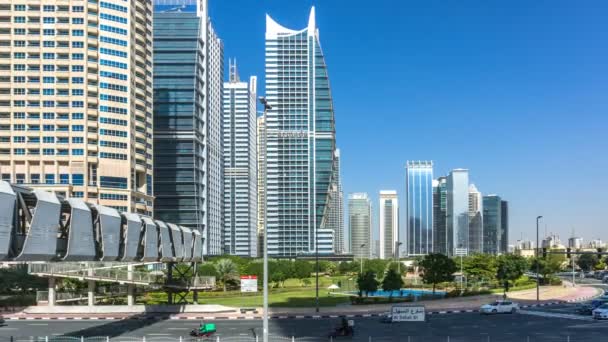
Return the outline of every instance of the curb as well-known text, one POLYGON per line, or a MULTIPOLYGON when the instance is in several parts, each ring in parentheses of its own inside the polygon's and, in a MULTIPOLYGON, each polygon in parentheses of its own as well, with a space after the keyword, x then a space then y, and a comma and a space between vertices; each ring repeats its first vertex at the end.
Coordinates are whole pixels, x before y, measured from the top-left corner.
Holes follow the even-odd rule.
MULTIPOLYGON (((5 317, 6 320, 16 321, 19 320, 97 320, 175 320, 262 320, 262 317, 249 315, 245 316, 190 316, 156 315, 146 315, 148 316, 124 317, 63 317, 59 316, 55 317, 5 317)), ((269 316, 269 319, 281 320, 290 319, 325 319, 348 318, 362 318, 381 317, 385 313, 367 313, 363 314, 329 315, 277 315, 269 316)), ((600 295, 594 295, 561 301, 548 302, 539 304, 523 305, 519 307, 522 309, 540 307, 578 302, 595 298, 600 295)), ((478 313, 479 309, 467 309, 465 310, 450 310, 430 311, 425 314, 429 315, 438 315, 468 313, 478 313)))

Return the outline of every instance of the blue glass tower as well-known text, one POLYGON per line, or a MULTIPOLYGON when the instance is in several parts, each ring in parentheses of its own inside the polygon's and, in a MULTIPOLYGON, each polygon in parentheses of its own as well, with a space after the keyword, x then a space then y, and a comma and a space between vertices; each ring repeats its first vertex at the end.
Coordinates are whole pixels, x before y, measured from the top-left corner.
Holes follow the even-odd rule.
POLYGON ((407 235, 407 251, 408 255, 425 255, 433 252, 433 165, 432 161, 408 161, 406 165, 406 213, 407 235))
MULTIPOLYGON (((328 200, 328 193, 334 180, 333 173, 335 153, 335 131, 333 107, 327 70, 315 21, 315 11, 312 7, 307 28, 298 31, 284 28, 267 15, 266 42, 266 96, 272 108, 267 114, 267 219, 268 253, 273 256, 294 256, 298 254, 314 252, 317 248, 317 236, 333 235, 332 229, 326 227, 332 201, 328 200)), ((319 252, 333 252, 332 240, 324 238, 318 246, 319 252)))
POLYGON ((223 48, 208 19, 206 1, 200 0, 155 0, 154 5, 154 160, 158 162, 154 166, 154 189, 157 203, 155 218, 200 230, 205 238, 204 253, 213 255, 222 254, 221 240, 223 214, 222 207, 223 192, 221 148, 221 116, 223 76, 223 48))

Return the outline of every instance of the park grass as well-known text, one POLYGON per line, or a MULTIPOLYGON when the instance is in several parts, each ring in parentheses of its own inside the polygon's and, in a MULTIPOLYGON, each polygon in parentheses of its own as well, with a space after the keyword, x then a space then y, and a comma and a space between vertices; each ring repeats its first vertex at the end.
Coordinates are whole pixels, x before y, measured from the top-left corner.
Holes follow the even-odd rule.
MULTIPOLYGON (((269 294, 269 306, 274 307, 311 307, 315 306, 315 287, 311 288, 299 288, 283 289, 280 291, 271 290, 269 294)), ((198 304, 215 304, 236 307, 257 307, 262 306, 262 293, 250 294, 243 294, 231 291, 231 292, 222 293, 214 292, 210 294, 202 292, 199 293, 198 304)), ((327 307, 347 303, 350 301, 348 296, 335 295, 327 293, 329 291, 319 288, 319 305, 327 307)), ((145 295, 143 299, 146 304, 159 304, 167 302, 167 295, 163 292, 152 292, 145 295)), ((188 302, 192 302, 192 296, 190 293, 187 297, 188 302)))

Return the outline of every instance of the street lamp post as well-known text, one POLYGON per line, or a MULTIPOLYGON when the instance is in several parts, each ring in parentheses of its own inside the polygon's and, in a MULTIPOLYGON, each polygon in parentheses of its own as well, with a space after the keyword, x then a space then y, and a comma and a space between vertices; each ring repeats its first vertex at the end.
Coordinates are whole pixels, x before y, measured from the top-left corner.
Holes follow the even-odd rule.
MULTIPOLYGON (((264 158, 264 169, 266 170, 264 180, 264 199, 265 197, 264 206, 264 232, 263 275, 263 342, 268 342, 269 335, 268 314, 268 240, 267 217, 268 208, 267 203, 268 199, 267 194, 267 158, 264 158)), ((260 97, 259 100, 264 107, 264 116, 266 119, 267 112, 273 108, 268 102, 265 97, 260 97)), ((264 140, 265 147, 264 152, 266 154, 268 143, 267 144, 268 137, 268 133, 266 129, 266 136, 264 140)))
POLYGON ((540 299, 540 279, 539 275, 540 271, 539 254, 539 247, 540 249, 539 240, 539 223, 540 219, 544 216, 537 216, 536 221, 536 278, 537 282, 536 287, 536 298, 537 304, 539 303, 540 299))
POLYGON ((397 241, 395 243, 396 246, 395 251, 396 262, 398 263, 398 273, 401 277, 400 268, 400 263, 399 250, 400 246, 404 243, 397 241))
POLYGON ((360 269, 361 269, 360 274, 361 276, 363 273, 363 254, 361 250, 367 245, 365 243, 360 245, 361 258, 360 269))

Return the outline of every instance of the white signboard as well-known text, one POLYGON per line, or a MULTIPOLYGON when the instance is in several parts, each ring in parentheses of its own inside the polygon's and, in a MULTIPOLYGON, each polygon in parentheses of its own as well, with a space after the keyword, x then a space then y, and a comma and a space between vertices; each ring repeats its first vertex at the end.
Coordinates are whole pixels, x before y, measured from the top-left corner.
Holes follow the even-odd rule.
POLYGON ((425 321, 425 307, 422 305, 394 305, 391 310, 392 322, 425 321))
POLYGON ((258 291, 258 287, 257 276, 253 275, 245 275, 240 277, 241 283, 241 292, 256 292, 258 291))

